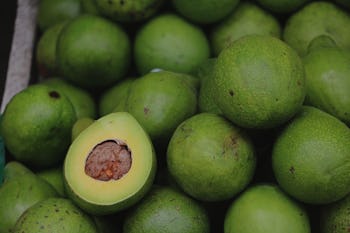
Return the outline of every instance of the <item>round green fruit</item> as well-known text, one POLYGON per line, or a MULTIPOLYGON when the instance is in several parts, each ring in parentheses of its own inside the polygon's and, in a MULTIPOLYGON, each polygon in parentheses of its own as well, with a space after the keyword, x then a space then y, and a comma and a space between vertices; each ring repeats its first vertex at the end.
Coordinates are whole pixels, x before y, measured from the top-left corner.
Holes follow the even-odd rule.
POLYGON ((130 59, 130 44, 128 36, 119 26, 107 20, 97 16, 91 15, 82 15, 69 22, 62 31, 57 44, 57 60, 60 73, 63 77, 79 86, 92 89, 107 87, 122 78, 126 73, 129 67, 130 59))
POLYGON ((345 11, 331 2, 319 1, 315 1, 310 3, 303 8, 292 15, 288 19, 284 28, 283 37, 284 41, 292 47, 302 56, 306 54, 309 43, 316 37, 322 35, 328 35, 333 39, 340 48, 346 49, 350 49, 350 27, 347 26, 350 24, 350 15, 345 11))
POLYGON ((241 127, 266 129, 275 127, 282 124, 291 118, 301 108, 305 95, 305 87, 304 68, 301 60, 297 53, 285 43, 277 38, 271 36, 253 35, 248 35, 238 40, 220 53, 214 68, 214 77, 213 94, 215 101, 225 117, 241 127))
POLYGON ((167 154, 167 163, 170 174, 184 191, 193 197, 200 200, 207 201, 221 201, 231 198, 244 189, 249 183, 253 176, 255 168, 256 160, 253 145, 240 129, 234 126, 228 121, 221 117, 211 113, 202 113, 189 118, 179 125, 172 137, 169 144, 167 154))
POLYGON ((224 232, 227 233, 282 233, 309 233, 311 232, 309 220, 306 211, 293 200, 281 191, 277 186, 268 184, 260 184, 249 188, 233 201, 226 214, 224 225, 224 232))
POLYGON ((210 56, 210 48, 209 43, 203 31, 198 27, 189 23, 179 16, 172 14, 164 14, 156 17, 149 21, 140 29, 135 38, 134 51, 135 60, 139 73, 144 74, 155 68, 158 68, 170 71, 185 73, 189 73, 195 70, 198 65, 210 56))
POLYGON ((20 218, 16 224, 13 233, 63 233, 97 233, 97 229, 92 219, 85 213, 73 204, 70 200, 61 198, 50 198, 39 202, 27 210, 20 218))
POLYGON ((182 15, 190 20, 195 22, 204 24, 217 22, 227 16, 238 4, 239 0, 223 0, 219 1, 203 0, 194 0, 190 1, 186 0, 172 0, 172 3, 177 11, 182 15))
POLYGON ((309 52, 304 56, 303 60, 306 73, 306 88, 307 86, 306 99, 307 103, 325 111, 333 115, 347 124, 350 125, 350 78, 349 80, 350 72, 350 51, 345 50, 338 47, 334 43, 328 36, 321 36, 314 39, 311 43, 309 47, 311 47, 309 52), (327 43, 318 40, 326 40, 331 40, 327 43))
POLYGON ((67 23, 66 21, 59 23, 52 26, 46 30, 40 38, 37 45, 36 52, 36 59, 38 66, 39 71, 41 76, 46 77, 52 75, 57 75, 59 71, 58 70, 56 58, 56 47, 58 38, 62 30, 67 23))
POLYGON ((0 233, 8 233, 13 232, 15 224, 18 219, 26 210, 40 201, 52 197, 57 197, 58 195, 55 189, 48 183, 44 180, 38 177, 32 173, 27 173, 22 175, 19 174, 6 181, 0 188, 0 233))
POLYGON ((154 187, 150 192, 126 217, 123 228, 123 233, 138 233, 142 232, 153 233, 210 233, 209 219, 205 210, 195 201, 183 194, 170 188, 162 187, 154 187))
POLYGON ((338 200, 347 195, 350 191, 350 130, 344 123, 331 115, 313 107, 304 107, 286 127, 277 139, 274 145, 272 155, 272 165, 275 176, 282 189, 295 198, 303 202, 311 204, 327 204, 338 200))
POLYGON ((214 26, 211 32, 210 37, 211 46, 213 51, 215 55, 219 55, 222 50, 238 39, 244 36, 249 35, 255 34, 262 35, 268 35, 273 36, 279 38, 281 37, 281 26, 277 19, 273 15, 257 6, 256 4, 249 2, 241 2, 238 6, 232 13, 218 24, 214 26))
POLYGON ((81 4, 82 10, 84 13, 96 15, 100 15, 102 13, 100 13, 98 8, 97 5, 96 0, 81 0, 81 4))
POLYGON ((96 4, 100 13, 108 17, 113 20, 123 22, 132 22, 145 20, 155 14, 158 9, 162 4, 163 0, 135 0, 131 1, 125 0, 96 0, 96 4))
POLYGON ((350 205, 350 196, 349 194, 344 198, 342 199, 337 202, 326 205, 321 207, 320 228, 322 233, 348 233, 350 229, 350 211, 349 213, 350 205))
POLYGON ((175 129, 182 121, 195 114, 197 106, 197 91, 193 88, 191 76, 167 71, 161 71, 159 72, 151 72, 133 81, 126 99, 124 111, 128 112, 136 118, 136 119, 150 136, 152 140, 168 140, 175 129))
POLYGON ((5 182, 12 179, 22 175, 27 175, 34 174, 31 170, 21 163, 13 160, 14 161, 11 161, 7 162, 4 168, 4 180, 5 182))
POLYGON ((42 32, 54 25, 61 22, 75 18, 81 14, 81 9, 80 0, 40 0, 38 7, 38 14, 37 19, 39 27, 42 32))
POLYGON ((58 194, 62 197, 66 196, 65 192, 64 185, 63 171, 61 167, 57 167, 59 168, 52 168, 43 170, 37 173, 36 172, 37 176, 43 179, 47 182, 54 187, 58 194))
POLYGON ((137 121, 129 114, 125 112, 118 112, 109 114, 97 120, 79 134, 79 135, 72 143, 65 158, 64 167, 64 174, 67 194, 80 208, 89 213, 97 215, 102 215, 114 213, 127 208, 134 204, 144 196, 151 186, 154 179, 156 167, 156 161, 153 146, 147 134, 137 121))
POLYGON ((6 106, 1 123, 1 131, 6 147, 15 159, 28 165, 39 167, 46 167, 54 165, 62 161, 70 144, 70 139, 71 129, 76 119, 76 114, 70 101, 62 93, 55 89, 41 84, 36 84, 28 87, 14 96, 6 106))
POLYGON ((73 141, 77 138, 79 134, 94 122, 96 120, 89 118, 79 118, 74 124, 72 128, 72 141, 73 141))

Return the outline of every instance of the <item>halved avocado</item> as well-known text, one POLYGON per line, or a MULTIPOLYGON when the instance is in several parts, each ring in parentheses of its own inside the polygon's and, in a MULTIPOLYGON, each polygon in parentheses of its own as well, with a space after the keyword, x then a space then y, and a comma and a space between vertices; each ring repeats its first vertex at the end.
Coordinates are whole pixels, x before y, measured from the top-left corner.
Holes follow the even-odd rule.
POLYGON ((154 179, 156 168, 156 159, 154 149, 151 141, 148 135, 132 115, 125 112, 118 112, 109 114, 97 120, 87 128, 74 140, 69 149, 64 164, 64 173, 66 188, 69 197, 80 207, 87 212, 96 215, 101 215, 115 213, 132 205, 142 198, 150 188, 154 179))

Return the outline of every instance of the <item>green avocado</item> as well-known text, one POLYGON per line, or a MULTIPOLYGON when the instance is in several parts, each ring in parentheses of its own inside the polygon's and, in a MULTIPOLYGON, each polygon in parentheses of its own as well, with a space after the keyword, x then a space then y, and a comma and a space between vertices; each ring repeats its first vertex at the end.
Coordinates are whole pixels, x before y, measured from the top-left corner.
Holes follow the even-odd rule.
POLYGON ((64 162, 64 175, 66 191, 69 197, 82 209, 90 214, 101 215, 111 214, 125 209, 133 205, 143 197, 151 187, 155 176, 156 168, 156 159, 154 149, 151 141, 149 137, 142 127, 133 116, 125 112, 119 112, 117 113, 111 113, 97 120, 80 133, 72 143, 69 149, 64 162))
POLYGON ((286 0, 257 0, 258 3, 265 8, 270 11, 281 14, 281 15, 285 14, 286 15, 289 13, 297 11, 300 8, 307 3, 311 1, 312 0, 292 0, 294 1, 286 0))
POLYGON ((311 204, 327 204, 338 200, 346 196, 350 191, 350 130, 344 123, 333 116, 314 107, 305 106, 282 131, 276 140, 273 146, 272 157, 272 165, 275 177, 277 181, 283 190, 293 197, 303 202, 311 204))
POLYGON ((350 125, 350 79, 349 80, 350 72, 350 51, 338 47, 329 36, 320 36, 311 41, 309 51, 306 56, 304 56, 303 60, 306 73, 306 102, 311 105, 323 110, 333 115, 347 124, 350 125), (318 40, 327 40, 328 38, 329 42, 323 42, 318 40))
POLYGON ((178 191, 165 187, 157 187, 159 186, 153 188, 145 198, 131 210, 124 221, 123 232, 126 233, 138 233, 142 232, 153 233, 210 233, 210 225, 208 216, 204 208, 200 204, 178 191))
POLYGON ((18 175, 6 181, 0 188, 0 233, 9 233, 14 232, 13 229, 18 218, 29 208, 38 202, 42 200, 46 199, 50 197, 57 197, 58 195, 55 189, 48 183, 44 180, 38 177, 32 173, 25 173, 27 174, 18 175))
POLYGON ((11 162, 7 162, 4 168, 4 180, 5 182, 12 179, 22 175, 33 174, 34 174, 31 170, 21 163, 17 161, 9 161, 11 162))
POLYGON ((300 10, 291 15, 288 19, 284 28, 283 35, 283 40, 296 50, 303 57, 307 52, 307 48, 311 40, 320 35, 328 35, 333 39, 340 48, 346 49, 350 49, 350 27, 347 26, 350 24, 350 16, 348 12, 331 2, 321 1, 312 1, 300 10))
POLYGON ((97 5, 96 0, 80 0, 81 2, 82 11, 87 14, 99 15, 102 13, 100 13, 98 8, 97 5))
POLYGON ((212 113, 201 113, 187 119, 179 125, 171 138, 167 151, 167 165, 169 172, 182 189, 191 196, 199 200, 206 201, 221 201, 229 199, 233 197, 244 189, 250 182, 254 174, 256 163, 255 152, 252 143, 242 130, 231 123, 222 117, 212 113))
POLYGON ((92 124, 95 120, 90 118, 79 118, 75 123, 72 128, 72 141, 74 141, 82 131, 92 124))
POLYGON ((190 76, 184 74, 165 71, 161 71, 159 72, 151 72, 135 80, 131 85, 123 110, 134 116, 150 136, 152 140, 159 140, 164 141, 168 140, 175 129, 182 121, 195 114, 197 107, 197 91, 190 76))
POLYGON ((28 87, 15 95, 6 106, 3 115, 0 126, 2 135, 4 139, 5 145, 16 160, 30 166, 45 168, 46 167, 53 166, 62 161, 70 144, 71 129, 76 119, 76 114, 72 104, 60 91, 42 84, 35 84, 28 87))
POLYGON ((78 17, 70 21, 64 28, 61 33, 57 43, 57 62, 60 73, 63 77, 81 87, 94 90, 108 87, 110 85, 115 83, 123 77, 128 70, 130 62, 130 44, 128 36, 120 26, 110 21, 98 16, 85 14, 78 17))
POLYGON ((281 191, 279 187, 273 184, 258 184, 249 188, 234 200, 227 211, 224 223, 224 233, 287 233, 311 233, 310 225, 307 213, 298 203, 281 191))
POLYGON ((98 233, 96 226, 91 218, 85 213, 73 204, 70 200, 62 198, 49 198, 39 202, 27 210, 20 218, 17 222, 12 233, 63 233, 98 233))

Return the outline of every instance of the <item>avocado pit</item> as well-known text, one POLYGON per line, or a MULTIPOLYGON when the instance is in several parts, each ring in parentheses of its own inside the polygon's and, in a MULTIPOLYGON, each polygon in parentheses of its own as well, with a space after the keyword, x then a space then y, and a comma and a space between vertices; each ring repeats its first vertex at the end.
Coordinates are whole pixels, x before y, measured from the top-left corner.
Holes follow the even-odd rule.
POLYGON ((85 173, 89 176, 95 179, 102 181, 117 180, 124 176, 130 169, 132 163, 131 152, 128 147, 125 143, 119 140, 106 140, 96 145, 89 154, 86 160, 85 167, 85 173))

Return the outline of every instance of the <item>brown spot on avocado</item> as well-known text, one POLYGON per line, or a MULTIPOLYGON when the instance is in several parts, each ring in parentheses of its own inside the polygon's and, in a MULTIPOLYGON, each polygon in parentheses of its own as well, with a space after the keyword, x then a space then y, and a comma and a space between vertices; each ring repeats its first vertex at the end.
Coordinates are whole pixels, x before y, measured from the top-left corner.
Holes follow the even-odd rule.
POLYGON ((150 109, 146 107, 145 106, 143 110, 145 115, 147 115, 149 113, 150 109))
POLYGON ((60 98, 60 94, 58 92, 54 91, 50 91, 49 94, 49 96, 52 98, 56 98, 54 99, 60 98))
POLYGON ((229 92, 230 96, 234 96, 234 91, 233 90, 229 90, 229 92))
POLYGON ((289 170, 293 175, 295 171, 295 169, 292 165, 289 170))

